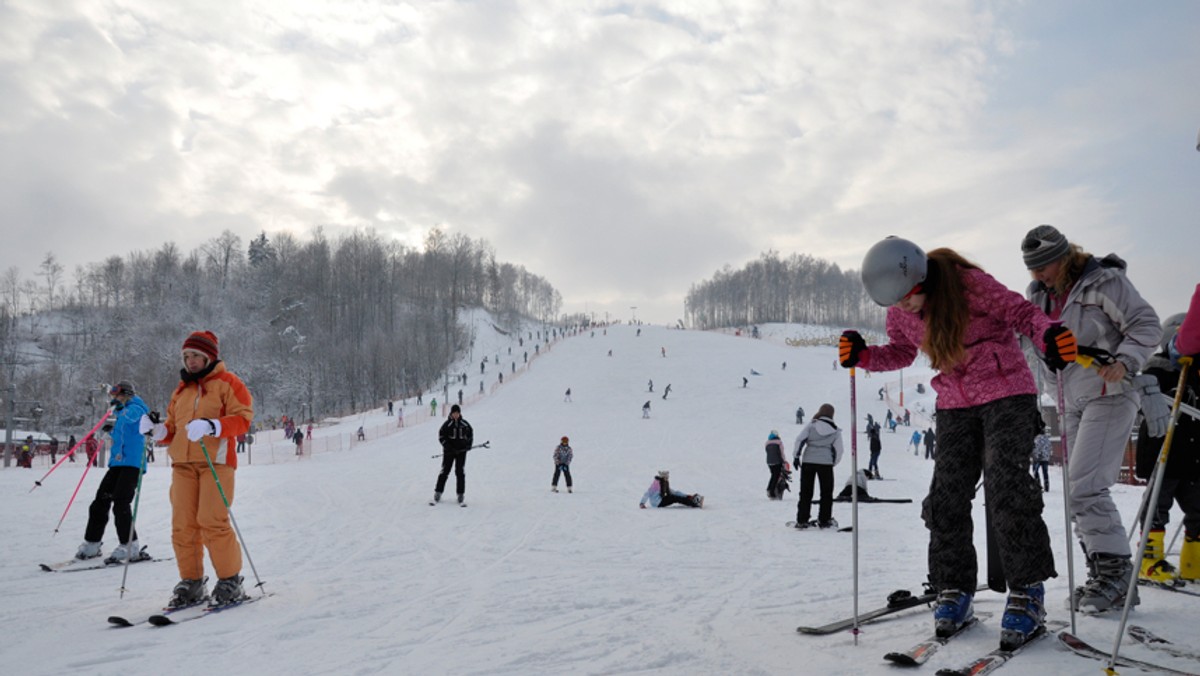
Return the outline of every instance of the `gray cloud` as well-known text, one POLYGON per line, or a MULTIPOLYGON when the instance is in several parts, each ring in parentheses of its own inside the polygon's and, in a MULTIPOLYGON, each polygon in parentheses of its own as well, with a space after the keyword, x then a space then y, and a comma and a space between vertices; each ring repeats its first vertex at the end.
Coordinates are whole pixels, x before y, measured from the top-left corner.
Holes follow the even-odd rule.
POLYGON ((434 225, 491 241, 500 257, 541 274, 562 291, 568 311, 602 308, 666 322, 680 316, 686 287, 728 264, 739 265, 768 249, 814 254, 854 268, 875 238, 894 233, 962 248, 1012 286, 1025 283, 1012 243, 1032 223, 1055 222, 1084 231, 1097 249, 1127 250, 1152 301, 1181 304, 1179 284, 1148 273, 1183 260, 1137 241, 1149 221, 1167 237, 1194 222, 1197 205, 1194 66, 1200 54, 1185 30, 1200 18, 1200 8, 1178 0, 1135 9, 1070 4, 1054 13, 980 2, 924 4, 742 2, 729 4, 530 2, 389 4, 262 1, 229 5, 137 1, 115 5, 10 3, 0 6, 0 214, 9 243, 0 266, 28 264, 50 249, 68 266, 176 240, 186 251, 228 227, 247 239, 261 231, 372 227, 414 244, 434 225), (1088 35, 1071 32, 1072 8, 1090 16, 1088 35))

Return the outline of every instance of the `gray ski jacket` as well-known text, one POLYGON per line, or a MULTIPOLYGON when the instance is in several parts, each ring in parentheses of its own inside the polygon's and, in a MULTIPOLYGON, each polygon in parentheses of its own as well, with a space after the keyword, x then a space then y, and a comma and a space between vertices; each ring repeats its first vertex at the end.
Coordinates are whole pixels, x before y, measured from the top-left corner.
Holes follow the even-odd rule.
POLYGON ((843 450, 841 438, 841 432, 833 422, 827 418, 817 417, 802 429, 796 439, 794 447, 794 465, 798 467, 803 464, 837 465, 841 458, 843 450))
POLYGON ((1026 293, 1028 299, 1053 318, 1058 310, 1058 317, 1074 334, 1079 345, 1102 348, 1116 356, 1127 368, 1127 377, 1118 383, 1105 383, 1095 368, 1085 368, 1078 364, 1070 364, 1057 374, 1042 366, 1048 391, 1053 393, 1057 386, 1057 376, 1063 377, 1064 395, 1068 405, 1078 409, 1094 398, 1132 390, 1129 380, 1141 370, 1151 355, 1158 349, 1162 331, 1157 313, 1140 295, 1125 274, 1126 263, 1114 253, 1101 259, 1091 258, 1059 309, 1046 286, 1037 281, 1031 283, 1026 293))

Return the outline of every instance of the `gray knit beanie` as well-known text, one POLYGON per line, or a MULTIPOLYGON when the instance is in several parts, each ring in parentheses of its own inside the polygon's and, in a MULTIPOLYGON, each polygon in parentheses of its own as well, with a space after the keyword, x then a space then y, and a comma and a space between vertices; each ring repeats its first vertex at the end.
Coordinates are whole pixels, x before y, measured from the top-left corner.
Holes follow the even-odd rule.
POLYGON ((1069 242, 1056 228, 1050 225, 1039 225, 1028 232, 1021 244, 1024 261, 1028 269, 1032 270, 1049 264, 1067 255, 1070 250, 1069 242))

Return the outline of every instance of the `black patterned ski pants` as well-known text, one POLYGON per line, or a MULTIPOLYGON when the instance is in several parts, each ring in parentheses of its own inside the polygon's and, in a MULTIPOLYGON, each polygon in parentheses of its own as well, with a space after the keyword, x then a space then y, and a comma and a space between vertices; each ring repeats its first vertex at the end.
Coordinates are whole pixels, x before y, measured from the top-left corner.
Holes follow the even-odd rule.
POLYGON ((930 533, 928 556, 930 581, 939 588, 971 590, 977 587, 978 565, 973 539, 972 501, 981 472, 1007 583, 1012 587, 1024 587, 1056 576, 1048 532, 1042 516, 1043 502, 1041 489, 1027 469, 1035 435, 1035 395, 1017 395, 970 408, 937 410, 938 446, 929 493, 923 503, 922 516, 930 533))

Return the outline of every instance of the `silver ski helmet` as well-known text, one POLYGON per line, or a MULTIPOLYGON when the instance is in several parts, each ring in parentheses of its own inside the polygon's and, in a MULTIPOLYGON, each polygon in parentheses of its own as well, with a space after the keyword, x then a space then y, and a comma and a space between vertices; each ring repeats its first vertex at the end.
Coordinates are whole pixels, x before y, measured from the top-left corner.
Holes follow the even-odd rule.
POLYGON ((1162 324, 1163 330, 1161 341, 1161 347, 1165 349, 1169 346, 1172 340, 1177 333, 1185 318, 1186 313, 1176 313, 1165 319, 1162 324))
POLYGON ((900 301, 916 286, 926 280, 928 262, 925 252, 911 241, 894 236, 889 236, 872 246, 864 257, 861 273, 865 289, 874 302, 883 307, 889 307, 900 301))

